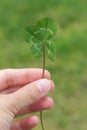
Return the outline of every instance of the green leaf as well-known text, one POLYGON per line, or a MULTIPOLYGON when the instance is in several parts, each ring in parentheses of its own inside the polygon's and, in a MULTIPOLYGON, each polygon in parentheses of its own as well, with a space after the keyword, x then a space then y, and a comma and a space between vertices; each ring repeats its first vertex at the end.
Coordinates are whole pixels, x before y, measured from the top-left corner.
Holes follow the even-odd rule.
POLYGON ((56 49, 53 43, 51 42, 53 41, 47 41, 46 44, 47 54, 48 56, 51 60, 55 60, 56 58, 56 49))
POLYGON ((28 27, 27 25, 26 32, 27 30, 27 34, 26 38, 28 42, 33 43, 37 41, 38 43, 39 41, 40 40, 36 37, 35 32, 37 31, 37 27, 34 25, 29 25, 28 27))
POLYGON ((53 37, 55 34, 57 30, 56 24, 55 23, 51 18, 47 17, 44 18, 42 18, 39 22, 38 20, 37 25, 38 30, 36 34, 37 34, 37 37, 41 40, 45 41, 53 37))
POLYGON ((42 55, 42 45, 41 47, 40 43, 36 44, 33 44, 31 47, 32 54, 37 57, 41 57, 42 55))

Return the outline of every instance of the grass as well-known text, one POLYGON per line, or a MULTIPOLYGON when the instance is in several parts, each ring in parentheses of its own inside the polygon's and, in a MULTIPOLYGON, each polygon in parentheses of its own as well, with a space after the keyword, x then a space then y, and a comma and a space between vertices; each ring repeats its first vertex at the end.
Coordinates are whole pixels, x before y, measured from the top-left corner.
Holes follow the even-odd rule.
MULTIPOLYGON (((26 25, 27 24, 34 23, 38 20, 37 19, 47 15, 47 16, 51 16, 56 22, 58 27, 58 31, 56 36, 54 40, 55 40, 55 46, 57 49, 57 58, 55 62, 52 62, 47 59, 47 69, 51 72, 52 76, 52 78, 54 81, 56 85, 55 91, 51 94, 50 94, 53 98, 55 102, 55 104, 52 110, 44 112, 44 117, 45 127, 46 129, 55 130, 87 130, 87 100, 86 102, 87 96, 87 35, 87 1, 85 0, 50 0, 46 0, 42 1, 38 0, 34 1, 35 0, 28 0, 22 1, 18 0, 12 0, 14 1, 9 0, 7 1, 5 0, 0 3, 0 18, 1 16, 0 23, 0 69, 9 68, 40 67, 42 66, 41 61, 41 59, 37 59, 32 56, 30 51, 28 47, 30 45, 24 41, 24 29, 26 25)), ((33 129, 38 130, 36 129, 40 130, 41 129, 40 125, 33 129)))

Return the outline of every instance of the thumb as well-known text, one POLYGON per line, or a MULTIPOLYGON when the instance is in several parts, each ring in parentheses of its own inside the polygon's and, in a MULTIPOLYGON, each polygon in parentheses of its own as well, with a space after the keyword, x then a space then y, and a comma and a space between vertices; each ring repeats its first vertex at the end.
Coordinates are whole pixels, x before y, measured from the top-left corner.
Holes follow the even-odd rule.
MULTIPOLYGON (((13 107, 14 105, 17 110, 15 111, 17 112, 24 107, 29 105, 33 103, 46 95, 51 89, 53 84, 51 82, 53 81, 46 79, 41 79, 36 81, 35 81, 32 83, 28 84, 22 88, 15 92, 10 95, 13 99, 13 104, 14 102, 13 107)), ((13 108, 12 110, 14 110, 13 108)))

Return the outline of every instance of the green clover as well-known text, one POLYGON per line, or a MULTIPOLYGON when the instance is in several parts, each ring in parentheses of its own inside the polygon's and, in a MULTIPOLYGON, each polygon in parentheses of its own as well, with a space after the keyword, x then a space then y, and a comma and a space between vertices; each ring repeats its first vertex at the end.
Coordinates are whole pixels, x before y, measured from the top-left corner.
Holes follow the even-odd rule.
POLYGON ((42 52, 43 48, 43 44, 45 44, 45 46, 46 50, 45 50, 49 58, 53 60, 54 58, 55 60, 56 54, 56 53, 53 42, 52 43, 52 38, 53 38, 57 30, 56 24, 55 23, 51 18, 45 17, 38 21, 36 25, 30 25, 26 28, 27 34, 27 42, 31 43, 31 50, 33 54, 33 55, 38 57, 43 55, 43 50, 42 52))
MULTIPOLYGON (((47 54, 50 59, 54 60, 56 56, 56 53, 52 39, 56 33, 57 29, 55 22, 50 18, 49 17, 45 17, 38 21, 36 25, 31 25, 27 26, 26 31, 27 31, 26 40, 27 42, 31 43, 31 50, 33 55, 38 57, 42 56, 43 58, 43 67, 42 78, 44 78, 45 64, 46 55, 44 54, 47 54)), ((44 130, 43 122, 42 117, 42 111, 41 110, 40 115, 42 130, 44 130)))

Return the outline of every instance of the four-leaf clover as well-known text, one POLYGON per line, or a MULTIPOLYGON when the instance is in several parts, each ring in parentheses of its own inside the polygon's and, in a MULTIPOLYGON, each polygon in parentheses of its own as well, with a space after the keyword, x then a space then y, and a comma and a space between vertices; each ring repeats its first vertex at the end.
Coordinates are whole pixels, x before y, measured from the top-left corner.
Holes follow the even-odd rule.
POLYGON ((46 50, 47 54, 48 55, 50 59, 55 59, 56 54, 55 51, 54 45, 51 39, 52 39, 52 38, 55 34, 57 30, 56 24, 55 23, 51 18, 47 17, 45 17, 38 21, 36 25, 31 25, 27 26, 26 30, 27 32, 27 39, 26 37, 27 42, 31 43, 31 50, 33 54, 34 55, 38 57, 42 55, 43 53, 43 45, 42 45, 44 42, 46 50))
MULTIPOLYGON (((54 45, 51 39, 52 39, 52 38, 55 34, 57 30, 56 24, 55 23, 51 18, 47 17, 45 17, 38 21, 36 25, 30 25, 26 28, 27 34, 26 41, 30 43, 31 43, 31 50, 34 56, 40 57, 38 56, 43 56, 43 63, 42 63, 43 65, 42 78, 44 78, 45 66, 45 52, 47 52, 47 56, 48 55, 50 59, 54 60, 56 55, 54 45)), ((40 115, 42 130, 44 130, 43 122, 42 117, 42 111, 41 110, 40 115)))

